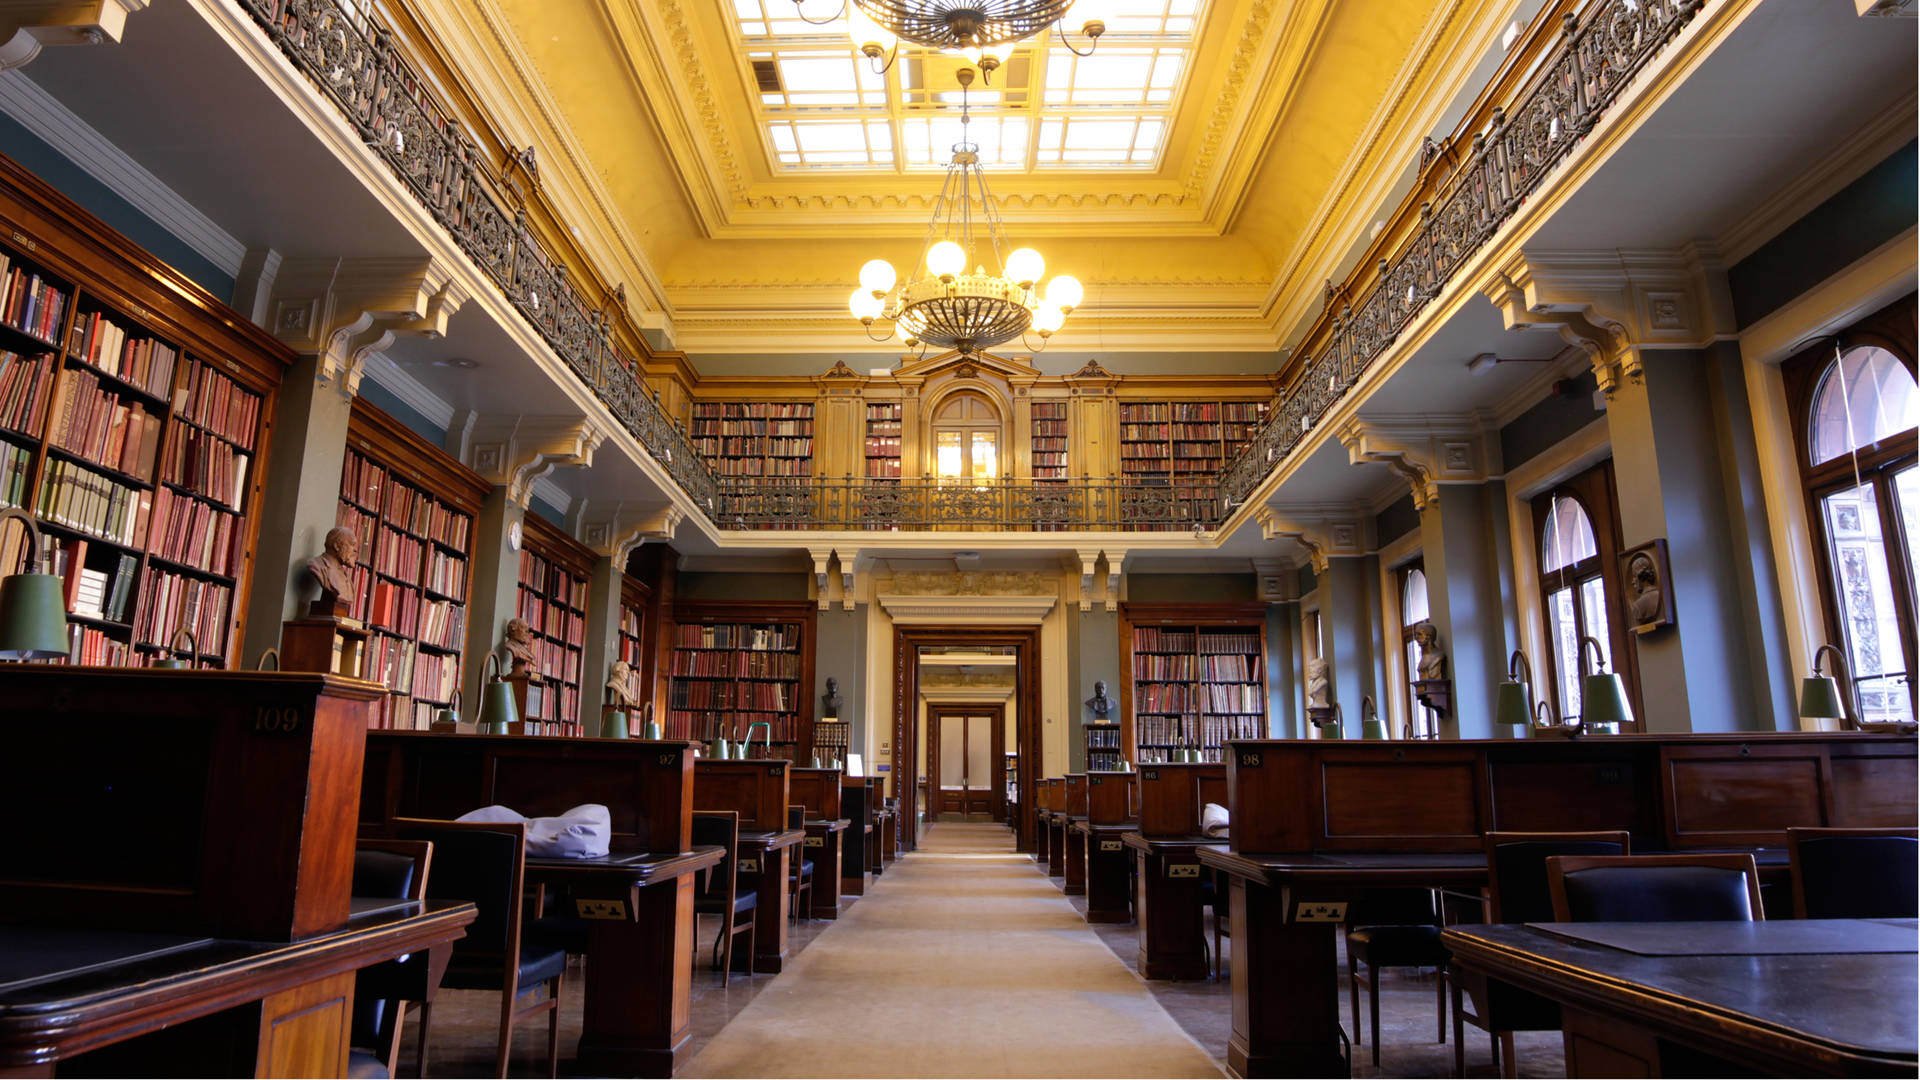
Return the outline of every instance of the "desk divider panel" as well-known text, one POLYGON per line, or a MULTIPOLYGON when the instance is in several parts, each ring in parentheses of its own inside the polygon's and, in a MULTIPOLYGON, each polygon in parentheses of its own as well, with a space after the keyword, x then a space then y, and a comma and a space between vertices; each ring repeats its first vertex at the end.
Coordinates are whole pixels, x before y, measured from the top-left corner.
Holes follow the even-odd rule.
POLYGON ((558 815, 581 804, 598 803, 608 807, 612 829, 611 848, 623 852, 681 852, 690 848, 694 802, 694 761, 691 744, 679 741, 613 740, 378 731, 369 733, 360 821, 364 828, 382 832, 395 817, 453 818, 483 806, 501 804, 529 817, 558 815))
POLYGON ((1134 819, 1134 788, 1137 782, 1137 773, 1112 770, 1086 773, 1087 793, 1087 815, 1090 824, 1103 825, 1126 824, 1134 819))
POLYGON ((791 762, 780 759, 731 760, 702 760, 695 767, 694 809, 706 811, 739 811, 742 829, 786 830, 791 762))
POLYGON ((1402 850, 1476 850, 1480 845, 1482 792, 1480 763, 1474 751, 1434 746, 1409 759, 1398 752, 1386 756, 1330 750, 1319 755, 1316 804, 1324 808, 1316 848, 1370 850, 1386 844, 1402 850))
POLYGON ((364 733, 386 691, 377 683, 313 673, 0 665, 0 697, 14 722, 0 764, 0 812, 8 822, 7 858, 0 866, 0 919, 62 926, 174 932, 263 941, 287 941, 340 928, 348 920, 355 837, 350 824, 360 793, 364 733))
POLYGON ((1226 766, 1220 763, 1167 763, 1142 766, 1140 770, 1140 833, 1146 837, 1191 837, 1200 834, 1201 809, 1205 801, 1217 801, 1226 798, 1226 766))
POLYGON ((796 803, 804 806, 808 817, 832 821, 842 817, 842 771, 837 768, 794 767, 790 771, 790 792, 796 803))
POLYGON ((1832 822, 1835 827, 1898 827, 1913 823, 1915 791, 1920 789, 1920 759, 1916 758, 1916 742, 1912 739, 1890 742, 1827 744, 1831 776, 1832 822))
POLYGON ((1085 773, 1067 774, 1063 779, 1063 811, 1069 815, 1084 817, 1088 815, 1088 778, 1085 773))

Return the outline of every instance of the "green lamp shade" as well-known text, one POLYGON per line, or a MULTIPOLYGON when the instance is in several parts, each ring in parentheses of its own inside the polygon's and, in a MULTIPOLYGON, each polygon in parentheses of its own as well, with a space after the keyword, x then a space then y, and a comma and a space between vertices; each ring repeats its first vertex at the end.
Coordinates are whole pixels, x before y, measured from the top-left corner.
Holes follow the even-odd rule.
POLYGON ((1823 719, 1842 719, 1846 715, 1837 681, 1834 677, 1826 675, 1814 675, 1803 679, 1799 708, 1799 715, 1804 718, 1823 719))
POLYGON ((1623 679, 1616 673, 1597 673, 1585 676, 1583 680, 1583 724, 1588 727, 1610 724, 1618 726, 1614 730, 1625 730, 1632 722, 1631 708, 1628 703, 1623 679))
POLYGON ((482 705, 478 720, 478 731, 487 734, 509 734, 509 725, 518 721, 519 716, 511 685, 507 682, 496 679, 487 683, 483 690, 482 705))
POLYGON ((68 656, 67 617, 63 580, 59 576, 41 573, 19 573, 0 579, 0 658, 18 660, 54 658, 68 656))
POLYGON ((1496 689, 1494 724, 1522 728, 1530 725, 1532 718, 1528 689, 1525 684, 1510 679, 1499 684, 1496 689))
POLYGON ((627 712, 623 710, 609 710, 603 714, 600 737, 605 738, 625 739, 629 737, 628 716, 627 712))

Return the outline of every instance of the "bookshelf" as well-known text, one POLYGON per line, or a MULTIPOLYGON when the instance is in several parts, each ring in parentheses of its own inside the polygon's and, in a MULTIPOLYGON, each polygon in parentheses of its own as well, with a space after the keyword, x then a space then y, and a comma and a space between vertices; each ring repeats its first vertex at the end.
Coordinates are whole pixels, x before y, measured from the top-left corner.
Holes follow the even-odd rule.
POLYGON ((389 696, 377 720, 378 727, 425 730, 462 683, 474 522, 489 485, 437 447, 363 399, 355 399, 349 419, 347 452, 343 462, 336 523, 353 531, 361 543, 349 611, 370 629, 363 675, 388 686, 389 696))
POLYGON ((1170 761, 1177 749, 1200 749, 1205 761, 1221 761, 1226 741, 1267 737, 1266 694, 1265 608, 1261 605, 1209 604, 1121 604, 1121 640, 1128 677, 1123 684, 1123 744, 1135 747, 1135 761, 1141 765, 1170 761))
POLYGON ((810 402, 693 402, 690 435, 695 449, 723 477, 806 477, 812 474, 814 405, 810 402))
POLYGON ((1031 405, 1031 474, 1035 480, 1064 480, 1070 477, 1069 467, 1067 402, 1063 400, 1034 400, 1031 405))
MULTIPOLYGON (((581 735, 582 671, 588 591, 594 557, 592 551, 543 518, 530 513, 525 519, 517 587, 516 613, 532 627, 542 685, 529 687, 523 719, 528 734, 581 735)), ((595 721, 597 730, 598 711, 596 695, 595 721)))
POLYGON ((1119 405, 1121 471, 1124 478, 1172 484, 1181 494, 1180 500, 1197 519, 1207 514, 1213 479, 1257 431, 1267 409, 1264 401, 1168 401, 1160 402, 1126 402, 1119 405))
POLYGON ((898 479, 902 476, 903 405, 897 401, 866 402, 866 432, 864 444, 866 477, 877 479, 898 479))
POLYGON ((773 754, 805 762, 812 753, 815 605, 805 602, 764 602, 680 601, 674 608, 665 733, 668 738, 711 741, 723 732, 732 741, 744 736, 749 723, 764 721, 771 723, 773 754))
POLYGON ((638 707, 636 714, 630 718, 630 730, 637 736, 644 721, 644 708, 652 696, 652 688, 647 678, 650 667, 648 661, 648 644, 646 640, 647 608, 653 590, 641 581, 623 573, 621 584, 621 607, 617 629, 615 660, 625 660, 631 667, 628 689, 638 707))
MULTIPOLYGON (((275 395, 292 353, 265 332, 7 159, 0 158, 0 362, 0 500, 31 512, 42 529, 44 568, 66 579, 71 664, 145 666, 160 658, 178 628, 194 631, 201 664, 237 668, 260 488, 275 395)), ((25 531, 11 528, 0 539, 0 575, 25 567, 25 531)))
POLYGON ((1118 722, 1086 722, 1083 726, 1083 735, 1085 747, 1085 770, 1090 771, 1116 771, 1122 769, 1126 759, 1122 741, 1123 725, 1118 722))

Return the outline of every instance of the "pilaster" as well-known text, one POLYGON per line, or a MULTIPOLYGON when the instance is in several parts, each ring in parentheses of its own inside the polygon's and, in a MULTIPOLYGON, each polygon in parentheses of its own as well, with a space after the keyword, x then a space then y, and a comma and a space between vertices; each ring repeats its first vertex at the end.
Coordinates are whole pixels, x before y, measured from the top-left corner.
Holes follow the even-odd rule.
MULTIPOLYGON (((632 551, 649 540, 660 543, 670 541, 683 513, 673 506, 630 506, 623 502, 606 506, 588 506, 582 511, 579 538, 596 553, 589 585, 585 638, 582 656, 582 711, 588 735, 596 732, 607 674, 618 655, 620 637, 618 631, 624 599, 624 575, 632 551)), ((651 699, 651 687, 642 687, 641 700, 651 699)), ((637 733, 641 717, 630 718, 637 733)))
POLYGON ((1340 705, 1344 737, 1359 737, 1362 697, 1371 696, 1380 703, 1384 684, 1378 588, 1378 561, 1370 516, 1349 505, 1262 507, 1255 516, 1267 540, 1291 540, 1306 550, 1307 560, 1317 576, 1321 598, 1322 658, 1328 663, 1330 680, 1329 703, 1340 705))
POLYGON ((469 564, 470 575, 467 632, 462 694, 476 711, 482 699, 484 658, 490 653, 499 657, 505 672, 505 656, 502 646, 506 622, 517 614, 517 588, 521 535, 527 512, 526 502, 512 500, 505 486, 495 486, 487 495, 476 518, 469 564))

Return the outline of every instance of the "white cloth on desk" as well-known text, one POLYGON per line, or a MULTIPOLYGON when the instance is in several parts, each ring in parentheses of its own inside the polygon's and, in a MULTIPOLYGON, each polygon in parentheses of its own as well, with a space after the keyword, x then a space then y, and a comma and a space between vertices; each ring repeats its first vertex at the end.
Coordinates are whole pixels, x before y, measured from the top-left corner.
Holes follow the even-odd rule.
POLYGON ((583 804, 555 817, 528 818, 505 806, 495 805, 482 808, 460 816, 456 821, 492 823, 524 822, 527 826, 527 852, 529 856, 553 858, 599 858, 608 855, 610 848, 611 822, 608 808, 600 804, 583 804))
POLYGON ((1229 814, 1226 808, 1214 803, 1208 803, 1203 807, 1201 827, 1203 835, 1210 837, 1226 837, 1229 832, 1229 814))

